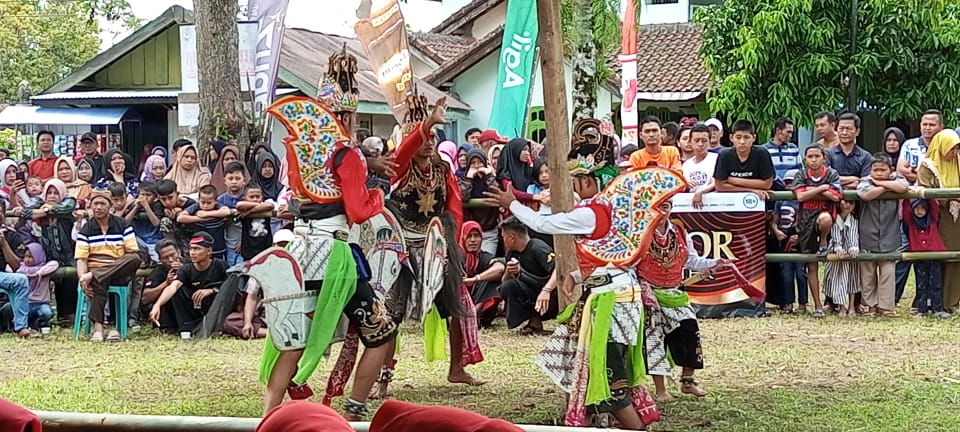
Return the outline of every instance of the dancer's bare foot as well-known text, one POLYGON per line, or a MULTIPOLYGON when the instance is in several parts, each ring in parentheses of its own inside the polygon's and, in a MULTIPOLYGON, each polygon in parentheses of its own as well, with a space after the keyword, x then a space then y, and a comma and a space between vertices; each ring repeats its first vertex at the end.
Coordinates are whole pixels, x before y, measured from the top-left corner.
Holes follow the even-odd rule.
POLYGON ((473 377, 466 371, 461 371, 459 372, 452 372, 448 374, 448 382, 458 384, 466 384, 472 386, 481 386, 487 383, 486 381, 480 380, 473 377))
POLYGON ((698 387, 697 383, 693 377, 685 377, 681 379, 682 384, 681 387, 681 393, 688 394, 692 395, 696 397, 703 397, 707 395, 707 392, 698 387))
POLYGON ((657 402, 663 403, 670 402, 674 400, 674 397, 670 394, 668 392, 664 391, 665 392, 660 392, 656 393, 655 397, 654 397, 657 402))
POLYGON ((373 385, 369 393, 368 400, 376 400, 385 399, 388 395, 388 389, 389 383, 385 382, 377 381, 373 385))

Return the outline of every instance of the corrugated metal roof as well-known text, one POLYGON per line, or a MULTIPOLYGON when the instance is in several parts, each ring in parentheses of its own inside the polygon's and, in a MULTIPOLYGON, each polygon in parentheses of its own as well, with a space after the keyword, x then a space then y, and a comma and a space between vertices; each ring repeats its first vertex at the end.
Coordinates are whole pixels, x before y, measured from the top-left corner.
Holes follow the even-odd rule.
POLYGON ((123 107, 99 108, 54 108, 31 106, 13 105, 5 108, 0 114, 0 125, 24 125, 28 124, 45 125, 111 125, 118 124, 126 113, 128 109, 123 107))
MULTIPOLYGON (((32 96, 30 100, 43 101, 57 100, 112 99, 128 99, 169 98, 176 99, 181 91, 180 89, 153 89, 151 90, 113 90, 91 91, 78 91, 51 93, 32 96)), ((276 96, 284 95, 297 92, 299 89, 289 88, 276 89, 276 96)))

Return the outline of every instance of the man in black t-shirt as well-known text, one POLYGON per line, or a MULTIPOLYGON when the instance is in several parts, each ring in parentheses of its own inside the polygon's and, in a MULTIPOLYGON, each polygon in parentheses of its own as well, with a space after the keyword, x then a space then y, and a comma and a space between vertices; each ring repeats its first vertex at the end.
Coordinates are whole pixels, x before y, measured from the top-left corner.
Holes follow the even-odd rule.
POLYGON ((180 332, 192 332, 201 323, 204 316, 209 310, 220 287, 227 278, 227 266, 224 260, 212 258, 212 250, 214 243, 212 236, 205 232, 199 231, 189 241, 191 262, 181 266, 177 272, 177 278, 165 288, 151 310, 150 317, 154 322, 158 322, 161 314, 161 309, 167 302, 171 302, 180 332))
MULTIPOLYGON (((162 239, 156 245, 156 252, 159 259, 159 263, 145 280, 141 301, 141 316, 149 315, 150 311, 166 287, 177 280, 177 273, 182 265, 181 251, 176 247, 176 243, 169 239, 162 239)), ((159 319, 154 323, 162 329, 177 329, 177 322, 172 306, 168 304, 161 307, 159 319)))
POLYGON ((543 332, 542 319, 554 319, 558 312, 558 297, 554 287, 556 283, 554 272, 555 267, 554 252, 544 241, 530 238, 526 226, 514 217, 510 217, 502 222, 500 227, 506 253, 506 263, 500 293, 506 305, 508 329, 513 329, 527 324, 520 332, 528 334, 543 332), (547 304, 540 313, 537 307, 538 302, 547 304))
POLYGON ((716 182, 716 190, 720 192, 754 192, 762 199, 766 200, 776 174, 772 160, 769 152, 763 148, 753 146, 756 137, 753 124, 747 120, 738 120, 733 126, 730 137, 734 147, 721 151, 718 157, 714 175, 716 182))

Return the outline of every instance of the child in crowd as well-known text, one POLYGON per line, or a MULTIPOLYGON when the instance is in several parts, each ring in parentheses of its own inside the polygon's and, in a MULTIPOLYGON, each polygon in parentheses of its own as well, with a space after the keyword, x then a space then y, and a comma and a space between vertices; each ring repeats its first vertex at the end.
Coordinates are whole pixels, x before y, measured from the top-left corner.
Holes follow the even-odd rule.
MULTIPOLYGON (((838 313, 842 316, 856 316, 854 305, 856 294, 860 292, 860 277, 858 263, 851 261, 828 261, 825 266, 823 286, 826 297, 832 298, 838 308, 838 313)), ((858 220, 855 215, 856 202, 842 200, 839 205, 840 211, 832 228, 829 249, 842 258, 858 256, 860 248, 859 237, 860 233, 858 220)))
POLYGON ((241 255, 244 260, 250 259, 271 246, 272 240, 271 217, 247 217, 252 214, 274 211, 273 203, 264 203, 262 191, 258 186, 251 184, 245 189, 244 200, 237 203, 237 209, 241 214, 242 239, 241 243, 241 255))
POLYGON ((155 247, 157 242, 162 236, 159 229, 160 219, 163 215, 163 207, 157 199, 157 183, 145 180, 139 183, 137 198, 123 217, 133 226, 139 244, 149 255, 153 262, 159 262, 155 247), (137 218, 140 213, 145 214, 146 218, 137 218))
POLYGON ((128 198, 127 189, 126 185, 124 183, 112 182, 106 187, 110 194, 112 206, 111 209, 111 213, 118 216, 118 217, 125 218, 128 213, 135 211, 136 207, 135 203, 128 198))
POLYGON ((50 303, 51 299, 50 276, 60 267, 57 261, 47 261, 46 255, 40 243, 28 243, 22 262, 17 272, 27 276, 30 288, 28 296, 29 308, 28 321, 33 329, 49 328, 53 313, 50 303))
MULTIPOLYGON (((768 295, 768 302, 778 304, 780 311, 784 313, 794 313, 793 304, 796 300, 799 304, 798 312, 807 313, 808 287, 806 263, 791 262, 781 264, 781 288, 782 298, 770 301, 772 296, 768 295)), ((799 235, 799 203, 795 201, 777 201, 775 205, 771 225, 771 231, 777 240, 779 249, 782 253, 798 253, 799 235)), ((788 170, 783 178, 787 189, 791 189, 799 170, 788 170)))
POLYGON ((43 201, 42 192, 43 186, 43 182, 40 177, 30 176, 26 180, 26 191, 29 198, 28 202, 24 203, 25 207, 43 201))
MULTIPOLYGON (((862 178, 856 190, 863 203, 859 219, 860 237, 860 247, 862 251, 873 253, 888 253, 897 251, 900 246, 900 231, 895 229, 900 211, 897 200, 877 200, 885 192, 904 193, 908 190, 908 182, 895 173, 893 160, 883 152, 874 154, 871 163, 870 177, 862 178)), ((895 261, 872 261, 859 263, 860 270, 862 301, 863 306, 870 309, 865 313, 871 315, 879 314, 890 317, 896 316, 895 309, 895 261)))
POLYGON ((464 207, 464 220, 478 222, 484 234, 482 244, 483 250, 495 255, 498 248, 498 228, 501 216, 498 205, 490 205, 484 194, 488 190, 498 187, 494 170, 488 163, 487 157, 481 149, 474 148, 467 151, 467 166, 461 168, 458 172, 458 179, 461 195, 465 203, 471 200, 479 200, 484 205, 464 207))
MULTIPOLYGON (((234 161, 224 165, 224 176, 225 192, 219 196, 217 201, 223 206, 236 211, 237 205, 243 198, 243 189, 245 181, 246 169, 242 163, 234 161)), ((241 221, 233 218, 228 224, 225 230, 225 240, 227 252, 227 259, 226 260, 228 267, 232 267, 242 262, 241 249, 242 230, 241 221)))
POLYGON ((214 259, 226 260, 225 219, 236 215, 236 211, 220 204, 217 200, 219 194, 215 186, 208 184, 201 187, 198 192, 198 201, 186 208, 177 217, 177 222, 186 225, 187 232, 194 233, 203 231, 207 233, 213 238, 212 255, 214 259))
POLYGON ((179 250, 183 251, 188 250, 188 235, 180 226, 175 223, 179 214, 185 209, 195 204, 194 200, 188 197, 177 194, 177 185, 173 180, 165 179, 157 182, 157 188, 158 200, 161 204, 163 208, 160 227, 163 236, 175 242, 179 250))
MULTIPOLYGON (((907 229, 910 252, 941 252, 947 250, 938 230, 939 214, 939 208, 934 200, 918 199, 905 200, 902 203, 902 219, 907 229)), ((940 261, 915 261, 913 264, 916 277, 917 305, 919 314, 924 315, 930 314, 939 318, 949 318, 950 314, 944 311, 942 305, 942 286, 941 265, 940 261)))
MULTIPOLYGON (((805 169, 797 171, 791 186, 799 203, 799 251, 806 254, 815 253, 822 256, 827 254, 829 236, 834 223, 834 215, 836 211, 836 204, 842 197, 839 173, 833 168, 826 166, 824 148, 818 145, 814 145, 807 148, 804 155, 805 169)), ((819 318, 825 316, 820 295, 819 276, 819 266, 817 262, 807 263, 807 270, 809 290, 814 302, 813 316, 819 318)))
POLYGON ((550 190, 549 168, 546 159, 540 159, 535 162, 533 169, 534 177, 531 184, 527 188, 526 192, 535 195, 539 195, 544 196, 545 202, 539 201, 532 203, 531 207, 538 211, 541 214, 552 214, 549 204, 550 190))

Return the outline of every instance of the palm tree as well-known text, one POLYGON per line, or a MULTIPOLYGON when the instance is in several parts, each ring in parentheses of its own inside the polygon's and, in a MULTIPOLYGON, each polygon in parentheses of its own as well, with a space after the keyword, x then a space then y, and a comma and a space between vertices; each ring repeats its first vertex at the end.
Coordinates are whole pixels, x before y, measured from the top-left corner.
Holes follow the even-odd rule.
POLYGON ((621 0, 561 0, 561 16, 565 55, 573 62, 573 108, 572 117, 574 122, 586 118, 593 118, 597 102, 597 90, 600 84, 615 74, 615 57, 621 47, 621 36, 619 12, 621 7, 621 0))

